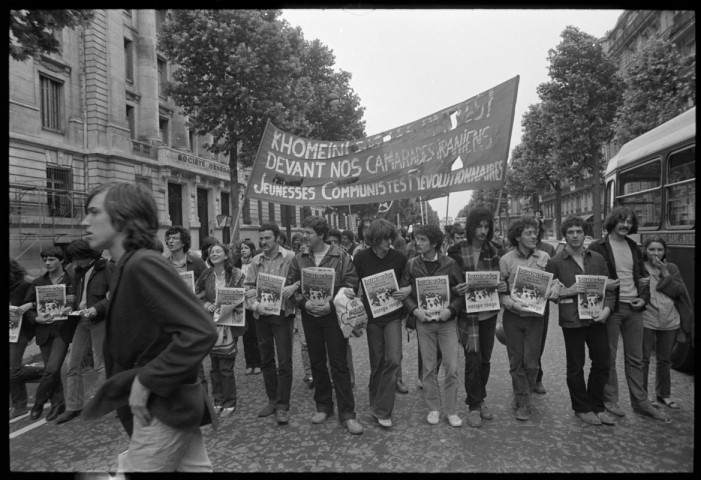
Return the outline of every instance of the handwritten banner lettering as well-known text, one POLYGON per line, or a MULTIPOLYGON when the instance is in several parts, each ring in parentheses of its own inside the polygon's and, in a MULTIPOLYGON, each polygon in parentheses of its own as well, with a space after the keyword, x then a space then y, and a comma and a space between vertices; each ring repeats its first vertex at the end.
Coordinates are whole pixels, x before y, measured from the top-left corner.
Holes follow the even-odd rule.
POLYGON ((419 196, 442 196, 451 192, 481 188, 499 188, 504 182, 519 76, 461 103, 406 125, 364 139, 344 142, 321 141, 299 137, 279 129, 268 122, 255 160, 246 194, 247 198, 302 205, 346 205, 350 203, 370 203, 419 196), (453 163, 459 158, 463 164, 453 171, 453 163))

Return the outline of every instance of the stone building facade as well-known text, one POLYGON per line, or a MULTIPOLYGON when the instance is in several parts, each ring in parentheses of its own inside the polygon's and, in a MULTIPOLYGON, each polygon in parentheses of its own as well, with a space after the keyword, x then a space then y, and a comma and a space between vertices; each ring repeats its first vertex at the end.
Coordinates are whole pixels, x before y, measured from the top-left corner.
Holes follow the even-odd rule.
MULTIPOLYGON (((203 238, 213 236, 227 243, 231 242, 229 157, 210 153, 201 146, 211 141, 211 136, 199 137, 188 129, 187 120, 164 91, 163 85, 174 67, 159 51, 157 34, 166 14, 165 10, 98 9, 92 22, 86 28, 66 29, 56 34, 61 44, 61 53, 20 62, 9 61, 9 153, 10 255, 34 273, 42 271, 39 250, 48 245, 65 245, 80 236, 85 197, 92 188, 104 182, 125 181, 141 184, 153 192, 159 209, 160 240, 171 225, 183 225, 191 232, 193 249, 197 250, 203 238)), ((282 224, 281 206, 258 201, 244 202, 239 239, 249 238, 257 243, 259 224, 272 221, 282 224)), ((302 209, 289 209, 290 224, 299 226, 302 209)), ((239 182, 244 190, 250 172, 239 167, 239 182)), ((324 214, 324 207, 314 207, 304 213, 324 214)), ((327 215, 330 222, 338 224, 340 219, 327 215)))

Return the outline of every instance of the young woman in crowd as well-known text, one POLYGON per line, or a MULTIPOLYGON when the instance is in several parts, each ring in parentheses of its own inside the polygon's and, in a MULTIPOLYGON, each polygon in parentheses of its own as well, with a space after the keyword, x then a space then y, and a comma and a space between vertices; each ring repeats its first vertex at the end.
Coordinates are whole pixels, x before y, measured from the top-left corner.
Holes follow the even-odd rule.
MULTIPOLYGON (((245 309, 246 321, 246 331, 243 337, 244 354, 246 365, 245 375, 257 374, 261 374, 261 361, 256 331, 254 314, 251 310, 245 309)), ((256 250, 255 244, 249 240, 243 240, 240 246, 240 268, 247 278, 249 275, 249 269, 256 250)))

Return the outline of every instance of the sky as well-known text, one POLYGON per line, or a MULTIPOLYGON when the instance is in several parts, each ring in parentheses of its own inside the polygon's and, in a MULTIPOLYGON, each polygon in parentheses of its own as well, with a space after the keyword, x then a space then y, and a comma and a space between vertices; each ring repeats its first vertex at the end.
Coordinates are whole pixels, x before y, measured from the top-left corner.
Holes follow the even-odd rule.
MULTIPOLYGON (((307 40, 318 39, 334 52, 337 68, 352 73, 350 85, 365 108, 364 117, 368 136, 405 124, 470 98, 515 76, 520 75, 510 151, 521 142, 521 118, 530 105, 540 103, 536 90, 538 85, 550 81, 548 74, 548 50, 556 48, 561 41, 561 34, 567 26, 573 26, 590 35, 600 37, 613 28, 623 10, 487 9, 404 9, 371 10, 349 9, 287 9, 282 15, 292 26, 300 26, 307 40)), ((454 217, 470 201, 471 191, 453 192, 448 198, 430 200, 431 206, 442 217, 454 217)))

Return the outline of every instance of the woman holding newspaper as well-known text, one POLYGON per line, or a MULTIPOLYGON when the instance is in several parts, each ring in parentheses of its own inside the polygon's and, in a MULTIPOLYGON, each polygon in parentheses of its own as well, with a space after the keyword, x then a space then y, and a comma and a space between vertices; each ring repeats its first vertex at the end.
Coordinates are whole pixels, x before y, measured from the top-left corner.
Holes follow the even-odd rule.
POLYGON ((525 421, 531 417, 531 394, 535 387, 539 366, 540 346, 544 320, 543 316, 546 302, 551 299, 557 300, 559 293, 559 283, 550 281, 553 275, 545 271, 550 259, 549 254, 536 249, 538 224, 534 217, 523 217, 512 222, 508 230, 508 241, 515 247, 500 258, 501 278, 507 282, 509 291, 500 294, 501 303, 505 307, 503 322, 514 395, 513 405, 516 420, 525 421))
MULTIPOLYGON (((197 280, 196 287, 196 292, 203 303, 206 311, 213 315, 215 323, 219 320, 225 321, 227 315, 221 315, 224 302, 224 296, 229 294, 229 289, 243 289, 244 276, 241 270, 233 266, 227 246, 218 243, 211 246, 209 252, 209 260, 213 266, 204 271, 197 280)), ((220 336, 230 335, 234 340, 229 351, 217 351, 216 348, 210 353, 212 390, 213 401, 217 414, 223 417, 230 415, 235 411, 237 403, 236 381, 234 372, 237 338, 235 334, 243 332, 243 328, 226 325, 217 325, 220 336)), ((244 298, 242 290, 240 297, 244 298)))
POLYGON ((424 399, 429 410, 427 422, 432 425, 438 424, 440 419, 440 389, 437 376, 437 344, 440 348, 445 371, 444 392, 444 405, 449 424, 454 427, 461 427, 462 419, 457 415, 458 359, 457 314, 463 307, 464 297, 457 294, 454 289, 461 281, 461 272, 456 262, 451 258, 440 253, 443 237, 440 228, 434 225, 420 225, 413 232, 420 255, 412 258, 407 264, 402 277, 401 286, 411 286, 411 295, 404 300, 404 307, 418 319, 416 326, 420 352, 424 362, 422 376, 424 399))

